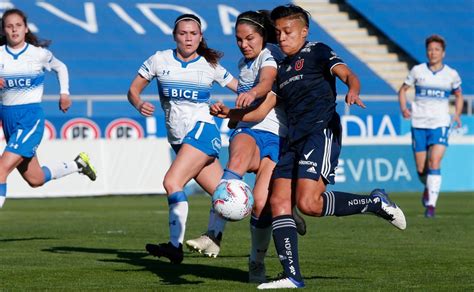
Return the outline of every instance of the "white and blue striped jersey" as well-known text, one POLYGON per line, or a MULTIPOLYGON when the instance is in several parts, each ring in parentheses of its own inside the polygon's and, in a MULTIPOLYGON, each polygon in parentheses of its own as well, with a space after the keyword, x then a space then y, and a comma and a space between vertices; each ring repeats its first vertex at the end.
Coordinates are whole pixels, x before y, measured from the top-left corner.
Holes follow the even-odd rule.
POLYGON ((155 78, 157 79, 158 91, 161 105, 164 111, 169 144, 180 144, 188 132, 192 130, 197 121, 201 121, 214 124, 214 119, 209 112, 209 102, 213 82, 217 82, 224 87, 234 78, 225 68, 218 64, 215 68, 203 58, 205 57, 199 56, 195 59, 188 62, 184 62, 177 58, 175 50, 167 50, 163 51, 158 51, 143 63, 138 72, 142 77, 149 81, 155 78))
POLYGON ((427 63, 423 63, 413 67, 406 79, 404 83, 410 86, 415 86, 415 99, 412 105, 412 127, 419 128, 433 129, 441 127, 449 127, 451 118, 449 112, 449 96, 461 87, 461 79, 456 70, 452 69, 448 65, 444 65, 441 69, 435 72, 431 71, 427 63))
MULTIPOLYGON (((268 44, 254 60, 248 60, 244 58, 240 59, 238 66, 240 73, 239 73, 237 93, 239 94, 250 90, 258 84, 260 76, 260 69, 267 66, 277 68, 277 62, 285 57, 284 56, 276 45, 268 44)), ((284 109, 279 104, 273 109, 271 110, 263 120, 257 123, 253 122, 239 122, 237 127, 246 127, 258 130, 267 131, 285 138, 287 133, 286 116, 284 109)), ((253 103, 256 104, 262 101, 262 99, 258 99, 253 103)))
POLYGON ((3 105, 18 105, 34 103, 40 103, 42 99, 44 83, 45 70, 49 71, 53 70, 57 72, 60 85, 60 89, 61 93, 69 94, 69 80, 67 68, 62 62, 55 58, 49 50, 26 43, 24 47, 19 49, 12 49, 6 45, 0 46, 0 78, 4 79, 5 83, 4 87, 0 89, 0 94, 3 105))

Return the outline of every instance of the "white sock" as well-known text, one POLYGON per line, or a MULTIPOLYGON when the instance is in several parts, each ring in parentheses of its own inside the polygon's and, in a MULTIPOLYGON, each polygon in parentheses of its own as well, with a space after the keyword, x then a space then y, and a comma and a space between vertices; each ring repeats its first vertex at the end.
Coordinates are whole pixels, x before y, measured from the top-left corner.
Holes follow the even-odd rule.
POLYGON ((2 208, 6 199, 7 186, 6 183, 0 183, 0 208, 2 208))
POLYGON ((182 191, 171 194, 172 195, 168 196, 169 212, 169 221, 170 237, 170 241, 175 247, 179 247, 179 246, 184 240, 185 231, 186 227, 186 222, 188 214, 188 203, 186 195, 182 191))
POLYGON ((436 205, 439 195, 442 179, 440 174, 428 174, 427 179, 427 186, 429 194, 429 199, 427 203, 427 206, 431 206, 436 207, 436 205))
POLYGON ((258 228, 251 224, 250 223, 251 240, 251 244, 250 261, 253 261, 263 263, 271 239, 272 233, 272 227, 271 225, 265 228, 258 228))
POLYGON ((47 166, 51 173, 51 179, 57 179, 79 171, 76 161, 70 161, 68 162, 62 162, 55 164, 51 166, 47 166))
POLYGON ((0 196, 0 208, 2 208, 6 199, 6 196, 0 196))
POLYGON ((214 235, 219 241, 222 237, 223 232, 225 228, 227 221, 215 212, 211 205, 210 214, 209 212, 208 232, 214 235))

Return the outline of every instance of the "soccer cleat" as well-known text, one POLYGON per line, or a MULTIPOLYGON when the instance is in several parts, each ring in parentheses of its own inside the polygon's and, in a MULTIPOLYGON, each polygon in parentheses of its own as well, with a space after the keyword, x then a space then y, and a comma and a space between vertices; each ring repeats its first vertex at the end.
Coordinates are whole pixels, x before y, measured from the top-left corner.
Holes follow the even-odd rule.
POLYGON ((370 195, 374 198, 374 202, 375 201, 380 198, 381 204, 380 209, 374 214, 385 219, 400 230, 406 230, 406 221, 405 216, 402 210, 393 202, 389 198, 387 193, 382 189, 374 189, 370 195))
POLYGON ((305 285, 303 281, 300 282, 290 277, 285 277, 287 278, 282 278, 277 280, 266 283, 261 284, 256 288, 259 289, 275 289, 294 288, 301 288, 305 287, 305 285))
POLYGON ((292 216, 295 222, 296 226, 297 232, 302 236, 306 234, 306 223, 304 219, 300 213, 299 212, 296 206, 294 206, 293 209, 292 216))
POLYGON ((148 253, 154 256, 161 257, 165 257, 169 259, 172 264, 180 264, 183 260, 183 253, 182 244, 179 245, 179 247, 176 247, 171 244, 171 242, 167 242, 169 243, 151 244, 146 244, 146 249, 148 253))
POLYGON ((191 239, 186 241, 186 245, 191 251, 206 255, 207 256, 216 258, 218 255, 220 251, 220 241, 216 239, 211 235, 206 233, 195 239, 191 239))
POLYGON ((263 262, 249 261, 249 282, 252 283, 263 283, 267 281, 266 274, 265 264, 263 262))
POLYGON ((435 217, 435 207, 433 206, 426 206, 425 215, 426 218, 431 218, 435 217))
POLYGON ((427 204, 429 200, 429 193, 427 188, 425 187, 422 197, 422 205, 425 207, 427 207, 427 204))
POLYGON ((96 179, 96 171, 92 165, 89 157, 85 152, 81 152, 74 160, 78 166, 79 170, 79 173, 81 173, 87 176, 90 180, 95 181, 96 179))

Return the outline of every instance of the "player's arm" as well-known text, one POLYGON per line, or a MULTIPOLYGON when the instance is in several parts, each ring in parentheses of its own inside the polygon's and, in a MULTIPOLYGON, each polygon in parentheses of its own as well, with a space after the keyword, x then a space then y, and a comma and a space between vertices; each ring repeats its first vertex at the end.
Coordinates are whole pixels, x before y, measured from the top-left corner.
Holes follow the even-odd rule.
POLYGON ((218 102, 210 106, 210 113, 215 116, 221 118, 228 118, 232 121, 259 122, 264 119, 271 109, 275 107, 277 102, 277 97, 273 92, 269 92, 263 102, 257 106, 245 108, 235 108, 231 109, 226 106, 222 103, 218 102))
POLYGON ((236 93, 237 91, 238 84, 238 80, 235 78, 234 78, 225 86, 234 92, 236 93))
POLYGON ((139 73, 131 84, 127 94, 128 100, 137 110, 141 115, 148 117, 152 116, 155 108, 154 105, 149 102, 145 101, 141 99, 140 95, 144 89, 149 83, 149 81, 143 77, 139 73))
POLYGON ((454 90, 455 100, 455 112, 453 117, 453 121, 457 123, 456 127, 458 128, 462 126, 462 123, 460 118, 462 113, 464 101, 462 91, 460 87, 455 92, 454 90))
POLYGON ((347 65, 343 64, 336 64, 332 69, 332 74, 336 76, 343 82, 347 85, 348 91, 345 98, 346 104, 350 105, 355 104, 363 108, 366 108, 365 104, 362 101, 359 96, 360 92, 360 82, 357 76, 351 71, 347 65))
POLYGON ((407 106, 407 94, 406 96, 407 91, 410 87, 408 84, 404 83, 400 88, 398 92, 398 96, 400 108, 402 114, 404 118, 410 118, 411 114, 411 113, 407 106))
POLYGON ((270 66, 265 66, 259 70, 259 81, 257 85, 248 91, 240 94, 238 96, 235 104, 237 108, 244 108, 250 106, 255 99, 266 96, 271 90, 277 74, 277 68, 270 66))
POLYGON ((49 66, 52 70, 56 72, 60 87, 60 91, 59 108, 62 112, 67 112, 71 106, 72 102, 69 96, 69 76, 67 66, 62 62, 58 59, 51 55, 51 58, 49 62, 49 66))

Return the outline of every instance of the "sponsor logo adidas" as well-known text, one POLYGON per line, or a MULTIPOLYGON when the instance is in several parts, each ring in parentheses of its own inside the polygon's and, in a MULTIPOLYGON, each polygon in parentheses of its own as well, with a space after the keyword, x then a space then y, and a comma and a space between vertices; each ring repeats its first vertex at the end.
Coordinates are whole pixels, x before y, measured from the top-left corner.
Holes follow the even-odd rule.
POLYGON ((314 166, 312 166, 308 168, 306 172, 313 173, 313 174, 317 174, 317 172, 314 166))

